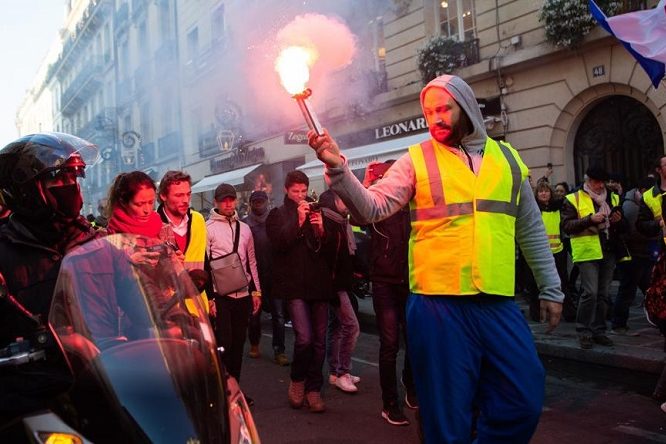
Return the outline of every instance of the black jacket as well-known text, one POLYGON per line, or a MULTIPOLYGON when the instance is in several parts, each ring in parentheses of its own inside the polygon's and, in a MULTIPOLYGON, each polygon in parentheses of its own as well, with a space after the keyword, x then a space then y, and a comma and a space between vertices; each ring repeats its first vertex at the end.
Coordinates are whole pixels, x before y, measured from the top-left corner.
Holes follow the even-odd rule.
MULTIPOLYGON (((72 249, 97 236, 96 232, 83 217, 79 218, 70 228, 68 232, 63 234, 63 240, 59 242, 59 246, 53 245, 47 246, 36 239, 26 227, 19 222, 17 218, 11 217, 9 222, 0 228, 0 273, 4 276, 10 293, 28 310, 34 314, 42 316, 43 321, 47 320, 54 289, 63 256, 72 249)), ((0 302, 0 346, 4 346, 20 334, 21 329, 16 325, 16 315, 14 310, 0 302)))
POLYGON ((329 208, 323 208, 322 212, 324 216, 325 229, 329 232, 332 238, 328 248, 324 251, 333 274, 333 288, 337 291, 343 290, 348 291, 352 290, 353 260, 353 256, 350 254, 348 242, 347 219, 335 211, 329 208))
MULTIPOLYGON (((5 279, 9 291, 26 309, 40 317, 46 324, 56 282, 64 254, 97 235, 85 218, 80 218, 71 225, 53 245, 48 245, 36 239, 31 232, 13 216, 9 221, 0 228, 0 271, 5 279)), ((44 409, 55 395, 66 388, 69 383, 68 374, 60 353, 52 353, 53 349, 47 349, 48 353, 46 361, 37 361, 28 368, 21 366, 14 369, 5 369, 0 377, 0 422, 29 411, 44 409)), ((0 347, 5 347, 17 337, 31 338, 35 326, 4 300, 0 300, 0 347)))
POLYGON ((277 298, 286 299, 327 300, 332 299, 334 295, 332 281, 332 275, 326 255, 327 251, 331 247, 332 239, 331 233, 327 229, 323 239, 317 239, 308 220, 299 228, 298 223, 297 204, 286 196, 283 205, 272 210, 269 214, 266 225, 267 234, 270 241, 273 263, 273 282, 272 295, 277 298))
POLYGON ((271 245, 267 234, 266 227, 267 217, 262 217, 251 213, 242 220, 250 227, 253 237, 258 272, 263 296, 269 298, 272 294, 272 280, 273 282, 271 245))
POLYGON ((382 222, 377 222, 368 227, 371 236, 370 251, 370 280, 374 282, 381 282, 393 284, 408 284, 408 253, 409 239, 411 227, 408 209, 403 209, 382 222))

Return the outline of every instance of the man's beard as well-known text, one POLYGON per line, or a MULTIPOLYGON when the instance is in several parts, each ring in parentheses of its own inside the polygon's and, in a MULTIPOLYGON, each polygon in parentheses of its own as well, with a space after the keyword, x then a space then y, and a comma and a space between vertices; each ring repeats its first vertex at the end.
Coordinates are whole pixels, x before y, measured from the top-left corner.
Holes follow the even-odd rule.
POLYGON ((437 122, 430 126, 430 133, 433 138, 437 141, 447 146, 455 146, 459 144, 462 139, 461 131, 459 126, 452 128, 446 125, 441 122, 437 122), (446 132, 442 134, 441 130, 446 132))

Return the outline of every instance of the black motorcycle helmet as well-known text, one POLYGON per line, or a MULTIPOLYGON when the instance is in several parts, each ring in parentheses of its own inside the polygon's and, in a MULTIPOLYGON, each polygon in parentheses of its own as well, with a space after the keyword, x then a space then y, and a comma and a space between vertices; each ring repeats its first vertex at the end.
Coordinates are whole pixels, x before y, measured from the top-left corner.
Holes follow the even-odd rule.
MULTIPOLYGON (((42 180, 55 176, 64 169, 70 169, 79 177, 85 177, 85 167, 94 164, 98 157, 98 149, 94 144, 72 135, 52 132, 27 135, 12 142, 0 150, 0 192, 8 207, 18 216, 31 220, 51 220, 59 215, 58 198, 47 191, 42 184, 42 180)), ((80 197, 80 191, 77 184, 70 194, 77 193, 80 197)))

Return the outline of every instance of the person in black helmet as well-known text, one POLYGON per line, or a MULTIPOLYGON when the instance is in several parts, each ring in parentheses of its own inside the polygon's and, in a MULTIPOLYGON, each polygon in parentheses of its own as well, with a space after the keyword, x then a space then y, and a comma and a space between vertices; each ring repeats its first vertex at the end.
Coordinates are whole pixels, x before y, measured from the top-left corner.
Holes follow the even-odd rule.
MULTIPOLYGON (((96 236, 95 231, 80 213, 83 202, 78 179, 84 177, 84 169, 97 159, 97 146, 72 135, 57 133, 42 133, 21 137, 0 150, 0 196, 13 215, 0 228, 0 280, 4 281, 9 292, 23 307, 46 323, 54 289, 63 256, 72 249, 96 236)), ((16 416, 44 405, 53 393, 41 385, 46 383, 43 373, 35 373, 40 377, 2 372, 0 376, 0 435, 3 423, 16 416)), ((34 328, 6 298, 0 298, 0 348, 5 347, 19 337, 28 337, 34 328)))

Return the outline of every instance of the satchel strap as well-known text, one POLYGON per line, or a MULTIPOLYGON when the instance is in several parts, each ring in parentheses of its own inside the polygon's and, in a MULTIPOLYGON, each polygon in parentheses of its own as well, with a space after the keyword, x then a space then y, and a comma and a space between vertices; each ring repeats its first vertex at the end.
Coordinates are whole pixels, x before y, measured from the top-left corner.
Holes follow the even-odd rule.
POLYGON ((238 251, 239 242, 240 232, 240 223, 237 219, 236 224, 236 230, 235 235, 233 248, 232 252, 234 253, 238 251))

